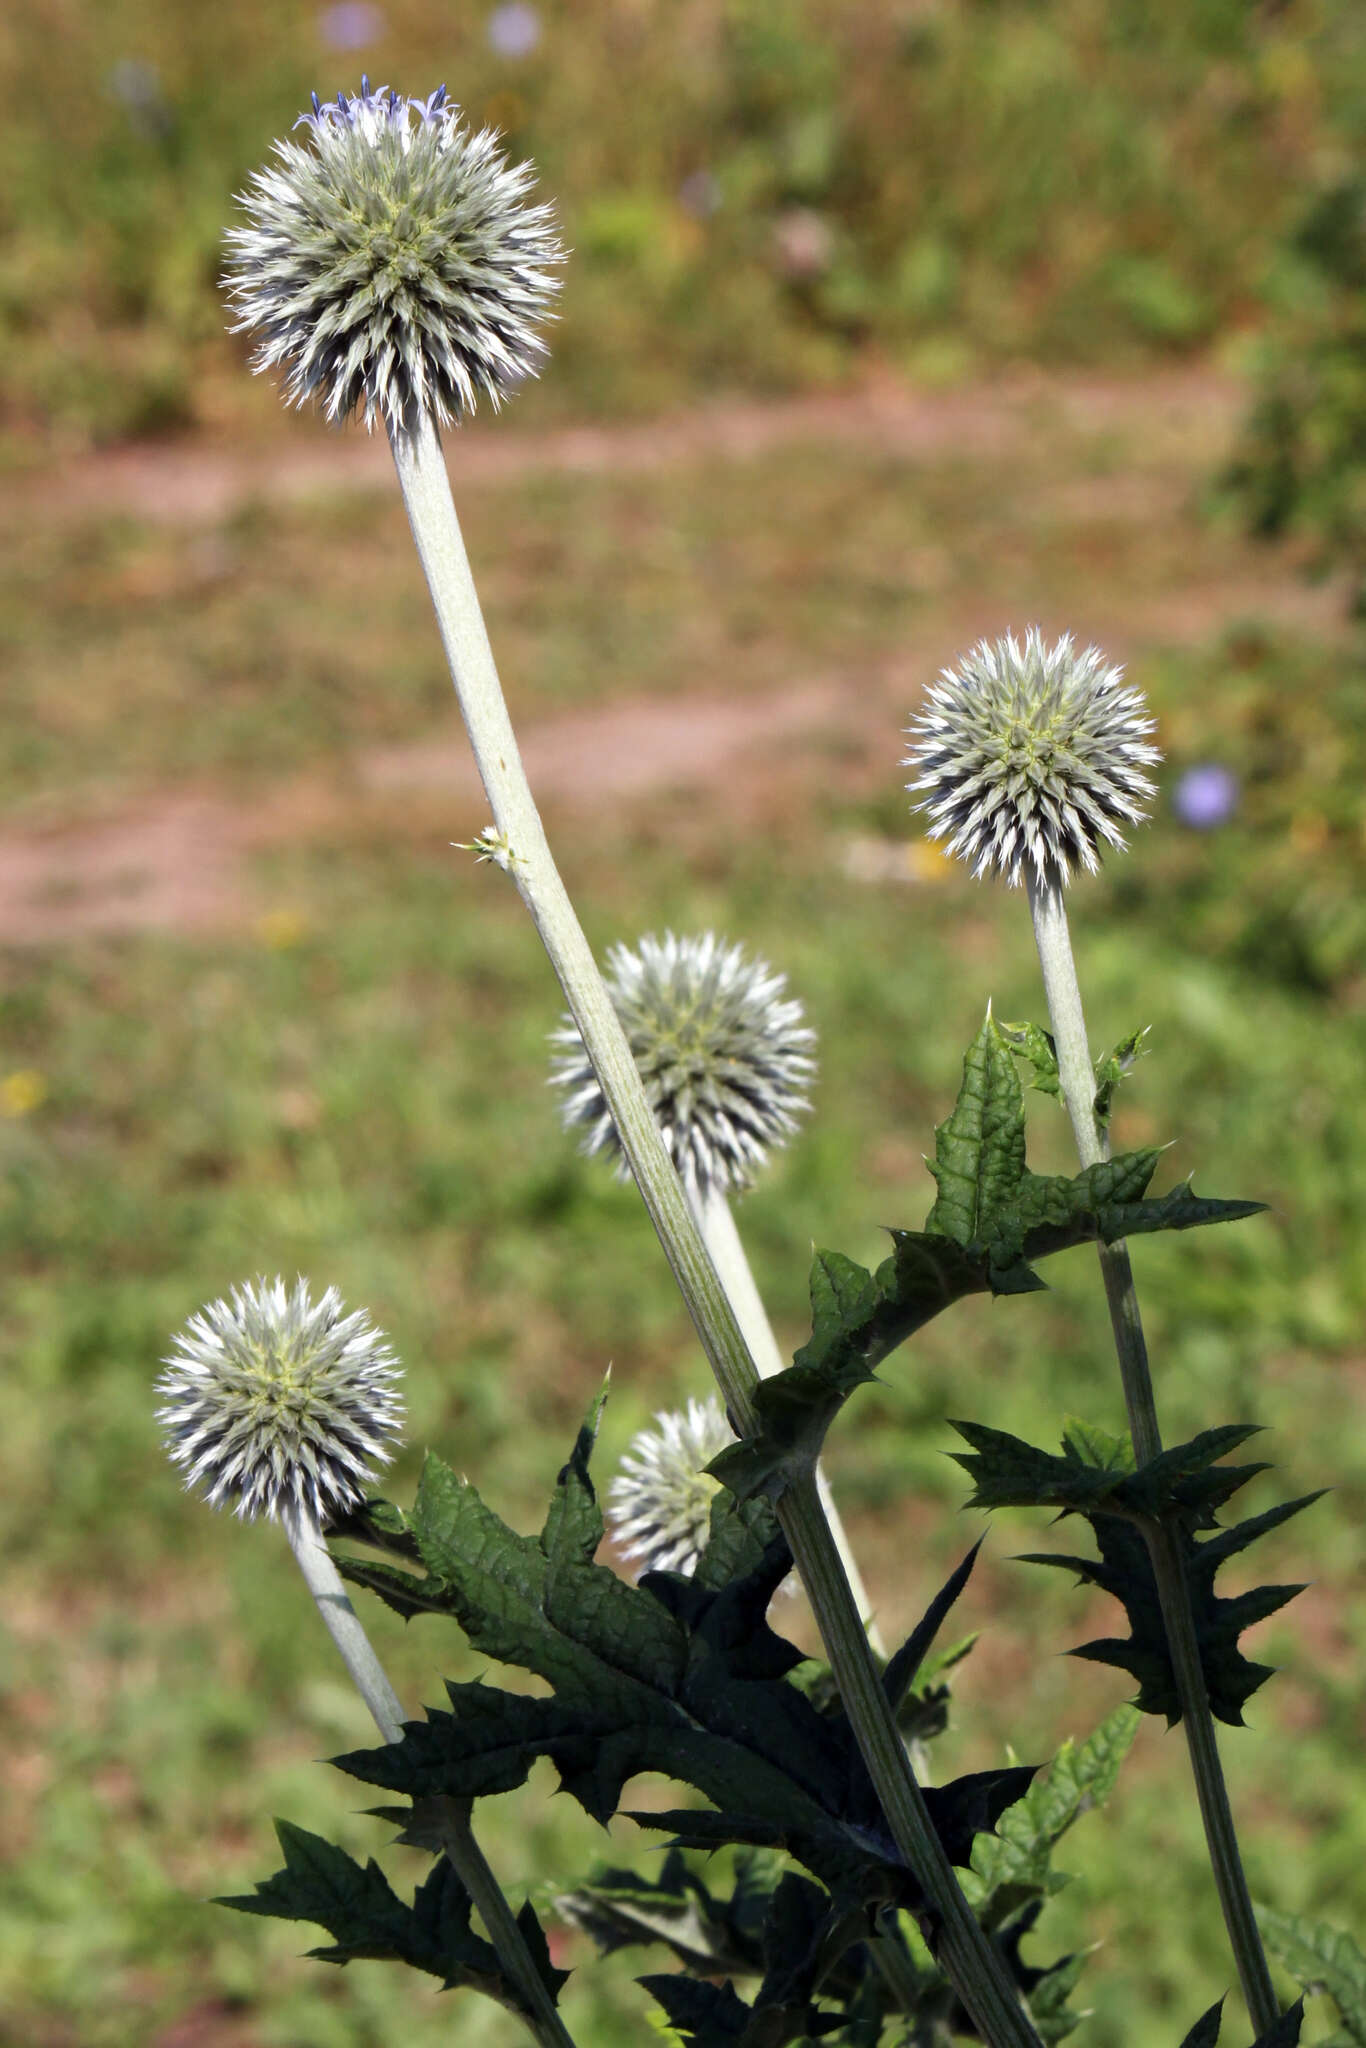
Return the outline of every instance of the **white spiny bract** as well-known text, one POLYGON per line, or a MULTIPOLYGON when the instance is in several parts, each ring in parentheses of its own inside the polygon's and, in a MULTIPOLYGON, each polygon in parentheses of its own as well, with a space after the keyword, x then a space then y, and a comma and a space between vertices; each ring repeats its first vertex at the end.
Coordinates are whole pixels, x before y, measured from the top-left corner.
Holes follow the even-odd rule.
MULTIPOLYGON (((702 1194, 739 1192, 749 1187, 770 1151, 787 1140, 808 1104, 806 1092, 815 1073, 814 1032, 804 1024, 801 1004, 783 996, 787 978, 709 933, 684 940, 667 932, 663 939, 646 935, 634 949, 619 945, 609 951, 607 987, 635 1058, 648 1101, 683 1183, 702 1194)), ((550 1039, 557 1052, 550 1079, 563 1093, 562 1114, 566 1127, 583 1129, 582 1151, 614 1158, 619 1179, 630 1176, 611 1114, 572 1018, 566 1017, 550 1039)))
POLYGON ((507 163, 494 130, 470 131, 442 88, 423 101, 363 81, 361 94, 320 105, 298 118, 311 130, 312 148, 287 140, 275 143, 277 161, 255 172, 238 198, 250 225, 229 229, 225 284, 236 318, 233 330, 255 333, 254 369, 284 369, 284 398, 296 406, 316 397, 333 422, 361 413, 370 429, 380 419, 392 435, 410 434, 424 416, 441 427, 470 415, 481 392, 497 407, 504 390, 535 372, 546 345, 536 331, 560 285, 554 269, 564 260, 552 207, 526 201, 535 179, 531 165, 507 163))
POLYGON ((655 1427, 636 1434, 607 1493, 606 1518, 618 1548, 639 1571, 672 1570, 691 1577, 708 1540, 711 1507, 721 1484, 703 1469, 724 1448, 736 1439, 714 1394, 703 1401, 690 1399, 686 1410, 656 1414, 655 1427))
POLYGON ((359 1503, 376 1467, 387 1463, 402 1417, 398 1361, 363 1311, 345 1315, 339 1294, 330 1287, 315 1304, 303 1278, 288 1292, 280 1278, 238 1288, 192 1317, 178 1336, 155 1387, 164 1402, 157 1415, 169 1457, 180 1468, 187 1488, 200 1491, 213 1507, 230 1504, 244 1520, 289 1511, 310 1517, 319 1528, 359 1503))
POLYGON ((1146 738, 1155 728, 1140 691, 1122 685, 1122 670, 1108 666, 1094 645, 1077 654, 1068 635, 1049 648, 1034 627, 1021 644, 1011 636, 977 646, 927 691, 923 709, 906 730, 913 749, 902 764, 918 773, 908 790, 924 795, 915 808, 929 815, 929 837, 947 839, 947 851, 969 863, 975 877, 995 870, 1016 887, 1028 869, 1042 886, 1066 883, 1076 864, 1095 872, 1102 841, 1123 849, 1123 827, 1143 821, 1154 790, 1143 769, 1161 758, 1146 738))

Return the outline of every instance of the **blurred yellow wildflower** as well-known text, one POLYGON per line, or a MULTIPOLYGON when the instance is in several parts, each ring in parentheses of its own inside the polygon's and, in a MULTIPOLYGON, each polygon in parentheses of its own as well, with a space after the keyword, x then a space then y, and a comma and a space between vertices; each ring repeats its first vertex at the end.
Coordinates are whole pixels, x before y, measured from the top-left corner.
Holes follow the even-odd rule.
POLYGON ((306 919, 298 911, 287 908, 279 908, 266 913, 257 919, 254 929, 257 937, 268 949, 283 951, 296 946, 304 937, 307 927, 306 919))
POLYGON ((22 1068, 11 1071, 0 1080, 0 1115, 12 1119, 23 1118, 39 1108, 47 1098, 48 1086, 45 1076, 36 1068, 22 1068))

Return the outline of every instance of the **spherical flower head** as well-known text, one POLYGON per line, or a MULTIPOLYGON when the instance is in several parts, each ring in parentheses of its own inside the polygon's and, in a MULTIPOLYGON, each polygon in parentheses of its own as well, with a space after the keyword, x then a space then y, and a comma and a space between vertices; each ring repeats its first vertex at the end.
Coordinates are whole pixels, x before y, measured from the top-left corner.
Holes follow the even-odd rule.
POLYGON ((311 1518, 320 1528, 359 1504, 376 1467, 387 1463, 402 1416, 398 1362, 364 1312, 346 1315, 335 1288, 314 1303, 302 1278, 289 1293, 281 1280, 262 1279, 210 1304, 179 1333, 156 1386, 164 1404, 157 1412, 168 1454, 184 1476, 215 1507, 229 1504, 245 1520, 287 1512, 311 1518))
POLYGON ((703 1468, 735 1439, 716 1395, 701 1401, 690 1398, 686 1412, 664 1412, 655 1417, 656 1428, 640 1432, 633 1439, 607 1494, 606 1518, 619 1549, 640 1571, 671 1570, 691 1577, 708 1540, 711 1508, 721 1484, 703 1468))
POLYGON ((311 146, 277 141, 275 162, 254 173, 239 199, 250 225, 229 229, 226 286, 236 317, 233 330, 256 334, 255 370, 284 369, 284 397, 295 406, 317 397, 330 421, 361 414, 370 428, 380 419, 392 435, 410 434, 424 417, 443 427, 468 416, 482 392, 497 406, 505 389, 534 373, 546 346, 536 330, 559 287, 555 269, 564 260, 551 207, 527 203, 535 179, 530 165, 507 163, 493 130, 470 131, 442 88, 423 102, 363 81, 360 95, 314 106, 298 120, 310 130, 311 146))
POLYGON ((944 670, 906 732, 913 749, 903 765, 918 771, 910 792, 925 792, 916 809, 928 813, 930 837, 947 839, 947 851, 971 864, 977 878, 994 869, 1015 887, 1029 871, 1042 886, 1066 883, 1077 864, 1094 873, 1103 841, 1122 849, 1124 826, 1143 821, 1154 791, 1143 769, 1161 758, 1146 738, 1155 729, 1140 691, 1122 685, 1122 670, 1108 666, 1095 646, 1077 654, 1069 635, 1048 648, 1035 627, 1020 645, 1012 636, 980 644, 953 670, 944 670))
MULTIPOLYGON (((740 1192, 749 1187, 771 1149, 787 1141, 808 1103, 805 1091, 815 1074, 814 1032, 804 1024, 801 1004, 783 996, 787 978, 711 933, 682 940, 667 932, 663 939, 646 935, 634 949, 616 945, 608 954, 608 989, 637 1064, 650 1106, 684 1185, 704 1194, 740 1192)), ((582 1151, 612 1157, 622 1180, 630 1176, 612 1117, 573 1020, 567 1017, 550 1038, 557 1051, 550 1078, 563 1092, 562 1113, 566 1126, 583 1128, 582 1151)))

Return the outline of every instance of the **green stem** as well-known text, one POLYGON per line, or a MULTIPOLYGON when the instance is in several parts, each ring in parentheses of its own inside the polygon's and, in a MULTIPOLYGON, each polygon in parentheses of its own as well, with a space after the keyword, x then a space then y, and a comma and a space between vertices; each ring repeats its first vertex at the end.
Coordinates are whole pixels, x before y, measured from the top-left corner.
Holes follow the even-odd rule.
POLYGON ((543 2048, 576 2048, 572 2038, 560 2016, 550 1989, 539 1972, 516 1918, 495 1875, 476 1842, 470 1825, 470 1801, 442 1798, 439 1803, 444 1810, 441 1831, 443 1850, 471 1897, 505 1971, 524 2002, 519 2014, 543 2048))
MULTIPOLYGON (((1190 1593, 1175 1532, 1164 1523, 1152 1523, 1146 1532, 1209 1854, 1245 2001, 1258 2039, 1276 2023, 1280 2010, 1254 1915, 1225 1782, 1201 1659, 1190 1593)), ((1043 885, 1029 875, 1030 906, 1058 1059, 1060 1086, 1084 1169, 1109 1158, 1109 1136, 1095 1113, 1096 1085, 1061 884, 1043 885)), ((1127 1245, 1121 1240, 1098 1248, 1136 1460, 1143 1465, 1161 1453, 1162 1445, 1149 1362, 1127 1245)))
MULTIPOLYGON (((720 1189, 701 1190, 686 1188, 690 1209, 730 1302, 761 1377, 771 1377, 784 1370, 788 1362, 780 1350, 741 1239, 727 1195, 720 1189)), ((816 1480, 822 1508, 841 1557, 867 1638, 876 1656, 885 1661, 888 1654, 874 1618, 871 1603, 822 1464, 816 1464, 816 1480)))
MULTIPOLYGON (((508 1979, 523 2000, 520 2015, 542 2048, 575 2048, 494 1874, 475 1841, 469 1822, 469 1802, 443 1799, 442 1849, 472 1898, 508 1979)), ((288 1506, 281 1514, 285 1532, 315 1604, 385 1742, 396 1743, 403 1739, 403 1709, 346 1591, 336 1565, 313 1517, 288 1506)))
MULTIPOLYGON (((498 857, 527 905, 590 1058, 645 1204, 739 1435, 754 1434, 756 1366, 696 1225, 649 1107, 629 1045, 554 864, 517 749, 463 543, 436 430, 425 420, 413 434, 392 438, 395 465, 471 744, 495 821, 498 857)), ((843 1702, 898 1849, 921 1882, 939 1930, 939 1949, 957 1992, 991 2048, 1041 2048, 1003 1960, 973 1916, 937 1836, 883 1691, 880 1676, 819 1502, 814 1478, 791 1487, 777 1509, 812 1607, 843 1702)))

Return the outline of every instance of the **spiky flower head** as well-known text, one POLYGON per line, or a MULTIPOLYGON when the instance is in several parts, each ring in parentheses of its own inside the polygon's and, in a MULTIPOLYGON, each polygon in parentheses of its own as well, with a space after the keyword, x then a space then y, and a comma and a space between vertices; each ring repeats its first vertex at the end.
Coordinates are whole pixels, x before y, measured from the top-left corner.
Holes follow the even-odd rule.
POLYGON ((735 1439, 718 1398, 713 1394, 704 1401, 690 1399, 686 1410, 656 1414, 655 1427, 636 1434, 607 1493, 606 1519, 622 1555, 641 1572, 670 1569, 691 1577, 708 1540, 711 1507, 721 1484, 703 1468, 735 1439))
POLYGON ((1146 738, 1155 728, 1140 691, 1122 685, 1122 669, 1108 666, 1094 645, 1079 654, 1067 634, 1048 648, 1037 628, 1030 628, 1022 645, 1012 636, 980 644, 927 691, 923 709, 906 731, 913 749, 903 764, 918 772, 910 792, 926 792, 915 808, 928 814, 930 837, 948 839, 947 851, 970 863, 975 877, 995 869, 1014 887, 1028 870, 1044 886, 1067 881, 1075 864, 1095 872, 1102 840, 1122 849, 1124 825, 1142 822, 1154 791, 1143 769, 1161 758, 1146 738))
POLYGON ((289 1292, 279 1277, 236 1288, 194 1316, 177 1336, 156 1387, 164 1402, 157 1415, 168 1454, 191 1489, 199 1489, 213 1507, 231 1504, 239 1518, 278 1517, 283 1510, 310 1517, 320 1528, 359 1503, 376 1467, 387 1463, 402 1416, 398 1361, 363 1311, 345 1315, 337 1290, 329 1288, 315 1304, 302 1277, 289 1292))
POLYGON ((313 106, 298 121, 311 131, 311 148, 289 140, 276 142, 276 161, 255 172, 238 198, 250 225, 229 229, 226 283, 238 330, 256 333, 255 370, 284 369, 284 396, 293 405, 318 397, 330 421, 361 413, 370 428, 380 419, 393 435, 411 432, 424 415, 442 427, 471 413, 481 392, 497 407, 504 389, 535 371, 546 347, 536 330, 559 286, 554 269, 564 260, 551 207, 527 203, 535 175, 528 164, 509 165, 492 130, 471 131, 443 87, 422 101, 363 80, 361 94, 313 106))
MULTIPOLYGON (((804 1024, 801 1004, 784 996, 786 977, 712 933, 681 939, 669 932, 661 939, 647 934, 634 949, 619 944, 609 951, 607 986, 637 1063, 650 1106, 684 1184, 702 1192, 736 1193, 749 1187, 770 1150, 788 1140, 808 1102, 805 1091, 815 1074, 814 1032, 804 1024)), ((550 1078, 563 1092, 562 1113, 566 1126, 583 1128, 582 1151, 614 1158, 619 1179, 630 1176, 611 1114, 572 1018, 566 1017, 550 1039, 557 1051, 550 1078)))

